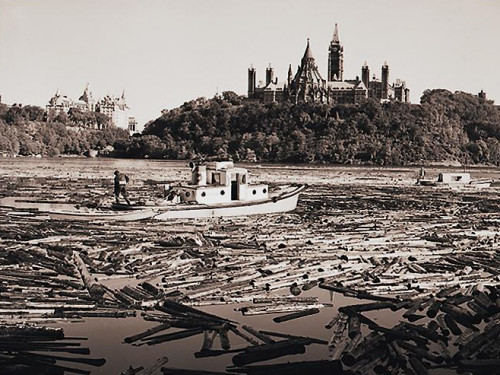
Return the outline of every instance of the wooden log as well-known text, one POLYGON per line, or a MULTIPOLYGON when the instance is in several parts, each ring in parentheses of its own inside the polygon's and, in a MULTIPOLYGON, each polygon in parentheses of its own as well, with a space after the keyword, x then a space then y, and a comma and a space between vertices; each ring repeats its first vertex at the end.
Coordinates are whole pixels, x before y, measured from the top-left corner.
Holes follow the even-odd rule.
POLYGON ((229 328, 232 332, 241 337, 248 342, 253 345, 260 345, 261 342, 258 341, 242 332, 235 327, 234 326, 230 326, 230 328, 229 328))
POLYGON ((481 317, 473 316, 469 311, 462 308, 458 306, 453 305, 449 303, 443 303, 440 310, 452 316, 457 321, 464 325, 469 326, 473 324, 477 324, 481 322, 481 317))
POLYGON ((361 333, 361 324, 360 320, 358 316, 349 316, 348 321, 348 337, 352 339, 356 336, 361 333))
POLYGON ((463 333, 462 332, 462 331, 458 326, 455 320, 452 315, 448 314, 445 314, 444 317, 444 321, 446 325, 453 334, 457 336, 463 333))
POLYGON ((500 359, 473 359, 469 360, 460 360, 458 363, 459 368, 474 369, 482 369, 486 370, 488 369, 491 371, 497 371, 500 366, 500 359))
POLYGON ((412 367, 417 375, 428 375, 429 373, 427 369, 422 363, 416 356, 410 356, 409 359, 409 361, 412 367))
POLYGON ((219 329, 218 332, 222 349, 227 350, 229 350, 231 346, 230 343, 228 335, 228 329, 227 327, 225 328, 219 329))
POLYGON ((203 351, 207 351, 211 349, 216 336, 218 335, 217 331, 211 330, 205 330, 204 333, 204 337, 201 350, 203 353, 203 351))
POLYGON ((267 344, 271 344, 275 342, 276 341, 272 339, 268 336, 263 334, 251 327, 247 325, 243 325, 243 327, 242 328, 256 337, 262 341, 267 344))
POLYGON ((259 332, 265 335, 270 336, 279 337, 288 339, 305 340, 309 341, 313 343, 324 345, 328 345, 328 341, 310 337, 292 335, 288 334, 270 331, 263 330, 259 330, 259 332))
POLYGON ((285 363, 262 365, 257 365, 247 366, 231 369, 233 372, 244 373, 255 375, 280 375, 284 374, 291 375, 316 374, 341 374, 343 371, 341 361, 322 360, 317 361, 289 362, 285 363))
POLYGON ((245 348, 240 348, 236 349, 232 349, 214 350, 212 349, 202 350, 194 353, 195 358, 200 358, 213 357, 228 354, 237 353, 241 352, 245 350, 245 348))
POLYGON ((224 318, 211 314, 202 311, 170 300, 165 300, 163 303, 163 308, 169 313, 173 315, 178 315, 183 316, 187 315, 200 317, 204 319, 211 320, 220 323, 230 323, 230 321, 224 318))
POLYGON ((345 312, 347 309, 352 311, 359 312, 364 312, 369 311, 380 310, 389 308, 393 311, 397 311, 398 307, 395 303, 391 302, 375 302, 373 303, 362 304, 356 305, 350 305, 339 307, 339 312, 345 312))
POLYGON ((432 318, 436 317, 436 316, 440 309, 442 302, 438 300, 434 300, 433 302, 428 309, 426 313, 427 317, 432 318))
POLYGON ((161 343, 180 339, 196 335, 203 332, 203 328, 191 328, 193 329, 188 329, 180 331, 162 335, 151 337, 145 338, 147 345, 155 345, 161 343))
POLYGON ((465 343, 469 342, 472 339, 480 334, 480 333, 475 330, 471 328, 466 328, 462 333, 455 341, 453 344, 456 346, 462 347, 465 343))
POLYGON ((497 324, 490 329, 476 336, 471 340, 465 344, 459 349, 461 350, 454 355, 454 360, 467 359, 484 345, 486 345, 491 342, 495 342, 500 334, 500 324, 497 324))
POLYGON ((286 355, 299 354, 303 354, 305 351, 305 344, 303 340, 287 340, 269 344, 265 344, 258 346, 250 347, 246 348, 244 352, 238 354, 232 358, 233 365, 241 366, 256 362, 258 362, 281 357, 286 355))
POLYGON ((436 331, 423 326, 413 324, 405 322, 403 322, 403 324, 404 328, 419 334, 427 338, 432 341, 437 342, 438 340, 447 341, 447 337, 441 335, 437 332, 436 331))
POLYGON ((99 367, 105 364, 106 360, 103 358, 93 358, 77 357, 63 356, 34 353, 26 351, 19 352, 23 356, 28 356, 32 359, 40 360, 44 361, 47 360, 51 361, 52 360, 56 360, 68 362, 80 363, 91 366, 99 367))
POLYGON ((164 323, 148 329, 142 332, 135 335, 129 336, 124 339, 125 344, 126 343, 132 343, 159 332, 170 328, 172 326, 168 323, 164 323))
POLYGON ((402 348, 410 352, 414 355, 421 359, 424 358, 432 362, 437 364, 441 364, 444 362, 444 358, 440 355, 435 354, 426 349, 417 346, 404 341, 399 341, 399 340, 395 343, 402 348))
POLYGON ((91 297, 97 300, 101 300, 104 295, 105 291, 102 287, 92 276, 88 270, 85 263, 77 252, 73 250, 73 261, 81 276, 82 280, 86 287, 91 297))
POLYGON ((273 322, 279 323, 311 315, 319 313, 320 310, 317 308, 313 308, 311 309, 305 310, 285 315, 273 318, 273 322))
POLYGON ((154 364, 148 367, 143 370, 142 371, 141 375, 153 375, 153 373, 154 373, 169 361, 170 360, 166 357, 160 357, 154 364))
POLYGON ((162 367, 161 370, 163 374, 168 375, 229 375, 232 373, 224 372, 209 371, 201 370, 192 370, 186 369, 172 368, 162 367))

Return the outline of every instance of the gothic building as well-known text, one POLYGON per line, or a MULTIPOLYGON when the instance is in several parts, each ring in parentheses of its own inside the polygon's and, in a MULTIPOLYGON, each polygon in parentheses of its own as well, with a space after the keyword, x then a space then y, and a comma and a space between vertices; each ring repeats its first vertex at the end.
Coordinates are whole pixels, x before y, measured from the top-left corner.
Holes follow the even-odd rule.
POLYGON ((294 76, 290 64, 286 82, 279 82, 274 76, 274 70, 270 65, 266 70, 266 83, 257 86, 256 71, 252 66, 248 71, 248 98, 266 103, 268 102, 288 100, 296 103, 301 102, 314 102, 348 104, 355 104, 364 98, 374 98, 382 101, 395 100, 409 103, 409 91, 404 82, 398 79, 394 84, 389 83, 389 67, 386 62, 382 67, 380 80, 375 77, 370 78, 370 71, 366 63, 361 70, 361 81, 358 76, 354 79, 344 79, 343 53, 344 49, 340 41, 337 24, 335 24, 333 37, 328 49, 328 63, 327 80, 323 79, 317 66, 308 40, 305 52, 294 76))

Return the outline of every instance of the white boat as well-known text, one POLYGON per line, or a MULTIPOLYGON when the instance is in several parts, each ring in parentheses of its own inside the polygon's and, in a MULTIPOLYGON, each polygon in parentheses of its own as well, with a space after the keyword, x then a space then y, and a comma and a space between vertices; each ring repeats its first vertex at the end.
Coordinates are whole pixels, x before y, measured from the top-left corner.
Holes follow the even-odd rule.
POLYGON ((233 162, 215 162, 209 164, 195 165, 191 163, 192 176, 190 184, 173 186, 168 191, 168 198, 173 202, 171 206, 162 208, 154 218, 160 220, 165 220, 179 218, 204 218, 276 213, 292 211, 296 208, 300 192, 304 189, 305 185, 295 186, 281 186, 270 193, 268 185, 262 184, 249 184, 248 179, 248 171, 243 168, 234 167, 233 162))
POLYGON ((438 173, 437 179, 433 180, 429 179, 420 179, 416 182, 420 185, 425 186, 445 187, 447 188, 458 189, 476 189, 487 188, 491 186, 492 181, 483 179, 479 180, 473 180, 469 173, 457 173, 451 172, 449 173, 438 173))
POLYGON ((190 184, 181 184, 167 187, 165 200, 151 204, 139 205, 113 204, 109 207, 90 208, 64 201, 35 200, 25 197, 8 197, 0 199, 0 206, 28 210, 46 214, 53 220, 69 220, 88 221, 99 220, 122 221, 134 221, 151 218, 163 220, 186 218, 205 218, 277 213, 291 211, 296 208, 300 192, 304 189, 304 185, 295 186, 289 185, 279 187, 270 192, 267 184, 249 184, 248 179, 248 170, 234 166, 233 162, 216 162, 207 164, 195 165, 191 163, 192 178, 190 184))

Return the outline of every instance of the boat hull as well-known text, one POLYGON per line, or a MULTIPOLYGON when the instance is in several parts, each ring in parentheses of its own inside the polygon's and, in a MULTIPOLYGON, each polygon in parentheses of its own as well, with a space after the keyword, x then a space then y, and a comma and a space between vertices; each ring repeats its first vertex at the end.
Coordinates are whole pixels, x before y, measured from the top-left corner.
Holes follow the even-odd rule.
POLYGON ((154 219, 159 220, 181 219, 194 218, 208 218, 223 217, 244 216, 260 214, 266 214, 286 212, 292 211, 296 208, 300 192, 306 187, 300 186, 293 190, 284 194, 277 196, 265 201, 260 201, 244 203, 238 202, 231 204, 208 206, 190 205, 182 206, 176 206, 154 215, 154 219))
POLYGON ((153 218, 159 220, 226 217, 287 212, 294 210, 297 205, 299 194, 306 187, 302 185, 291 189, 264 201, 256 201, 246 202, 236 201, 232 203, 215 205, 183 204, 168 206, 139 206, 115 205, 113 209, 91 209, 64 202, 55 202, 47 203, 43 201, 35 201, 21 197, 8 197, 0 199, 0 206, 18 209, 28 210, 48 215, 52 220, 83 221, 93 221, 97 220, 108 221, 135 221, 153 218))

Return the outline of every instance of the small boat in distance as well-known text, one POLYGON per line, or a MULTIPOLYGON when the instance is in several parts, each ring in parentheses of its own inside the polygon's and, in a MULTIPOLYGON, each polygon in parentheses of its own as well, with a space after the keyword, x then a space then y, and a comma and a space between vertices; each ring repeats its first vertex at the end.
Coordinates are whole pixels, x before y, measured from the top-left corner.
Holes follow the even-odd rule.
POLYGON ((439 173, 436 179, 419 179, 417 182, 418 185, 427 186, 443 187, 454 188, 475 188, 477 189, 490 187, 492 182, 491 180, 473 180, 469 173, 460 173, 450 172, 448 173, 439 173))
POLYGON ((6 197, 0 199, 0 206, 31 211, 46 214, 53 220, 66 220, 89 221, 97 220, 120 221, 134 221, 152 218, 159 220, 224 217, 229 216, 241 216, 287 212, 296 208, 300 192, 304 189, 305 185, 295 186, 291 185, 281 186, 269 191, 269 186, 265 184, 250 184, 248 180, 248 171, 243 168, 235 167, 232 161, 199 164, 190 163, 191 171, 191 181, 187 184, 169 185, 165 186, 165 198, 157 202, 130 205, 126 204, 113 203, 107 206, 103 205, 94 208, 65 201, 58 202, 22 197, 6 197))

